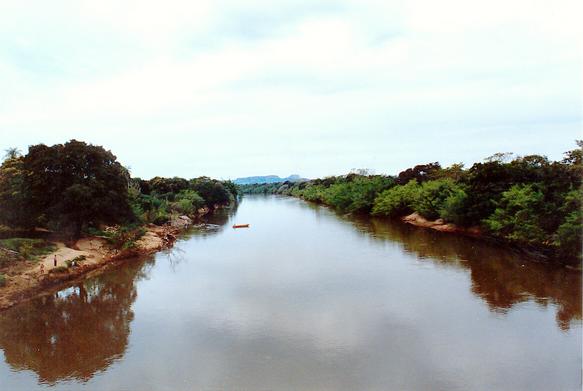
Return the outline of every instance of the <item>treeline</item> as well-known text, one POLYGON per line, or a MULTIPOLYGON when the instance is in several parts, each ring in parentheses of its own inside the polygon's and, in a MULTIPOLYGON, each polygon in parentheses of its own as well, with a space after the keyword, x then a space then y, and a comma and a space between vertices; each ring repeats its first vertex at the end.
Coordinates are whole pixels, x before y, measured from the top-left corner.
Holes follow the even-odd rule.
POLYGON ((205 177, 201 177, 188 180, 176 177, 172 178, 156 177, 150 180, 144 180, 139 178, 131 179, 129 189, 129 198, 132 209, 133 215, 138 217, 141 221, 157 224, 162 224, 170 220, 173 215, 183 215, 192 216, 197 214, 202 209, 209 208, 213 209, 219 206, 226 205, 235 201, 238 194, 238 187, 230 181, 221 181, 205 177))
POLYGON ((27 154, 23 156, 15 149, 8 150, 0 169, 0 231, 30 230, 39 227, 58 232, 69 232, 77 237, 87 230, 98 228, 103 224, 137 225, 147 223, 164 224, 177 215, 196 215, 199 210, 228 204, 237 197, 237 187, 233 184, 204 177, 188 180, 180 178, 154 178, 150 181, 131 177, 129 171, 119 163, 114 155, 100 146, 96 146, 74 140, 63 144, 48 146, 42 144, 30 146, 27 154))
POLYGON ((583 157, 583 142, 577 141, 578 148, 565 153, 565 157, 560 161, 549 161, 545 156, 533 155, 513 158, 511 154, 497 154, 466 169, 461 163, 444 168, 437 162, 419 165, 403 171, 396 176, 372 175, 353 173, 343 176, 323 178, 300 183, 284 183, 241 187, 243 193, 283 194, 300 197, 308 201, 325 204, 342 211, 354 213, 366 213, 379 216, 400 217, 415 212, 430 220, 438 219, 464 227, 478 227, 486 234, 509 242, 538 248, 548 253, 561 262, 578 263, 581 259, 583 223, 582 199, 583 157))

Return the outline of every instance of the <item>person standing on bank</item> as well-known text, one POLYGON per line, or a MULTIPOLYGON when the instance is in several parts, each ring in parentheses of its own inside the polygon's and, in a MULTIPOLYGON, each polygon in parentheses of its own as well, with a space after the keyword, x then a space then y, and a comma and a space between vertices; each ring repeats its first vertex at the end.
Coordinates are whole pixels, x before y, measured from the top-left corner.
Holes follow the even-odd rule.
POLYGON ((57 265, 57 256, 55 253, 54 258, 54 267, 58 266, 57 265))

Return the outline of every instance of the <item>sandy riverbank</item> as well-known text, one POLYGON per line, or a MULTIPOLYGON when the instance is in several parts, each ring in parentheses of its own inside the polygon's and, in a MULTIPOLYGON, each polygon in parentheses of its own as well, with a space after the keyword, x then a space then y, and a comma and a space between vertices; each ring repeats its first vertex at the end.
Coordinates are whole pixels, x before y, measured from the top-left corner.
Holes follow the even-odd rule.
POLYGON ((110 247, 105 239, 98 237, 85 237, 68 246, 61 242, 56 242, 57 250, 36 262, 28 261, 17 262, 1 271, 8 277, 6 286, 0 288, 0 311, 9 308, 20 302, 30 299, 65 282, 81 278, 93 271, 104 268, 130 258, 151 254, 165 248, 171 247, 176 239, 176 235, 181 231, 183 227, 159 226, 150 225, 146 229, 146 233, 136 242, 136 246, 128 250, 119 251, 110 247), (57 267, 66 267, 68 261, 81 257, 86 257, 76 266, 67 268, 65 272, 50 272, 55 269, 54 262, 55 255, 57 259, 57 267))
POLYGON ((451 223, 446 223, 441 219, 433 221, 427 219, 417 213, 412 213, 412 214, 402 217, 401 220, 406 223, 417 226, 427 228, 433 229, 438 231, 443 232, 457 233, 476 237, 483 236, 479 228, 480 227, 475 227, 463 228, 451 223))

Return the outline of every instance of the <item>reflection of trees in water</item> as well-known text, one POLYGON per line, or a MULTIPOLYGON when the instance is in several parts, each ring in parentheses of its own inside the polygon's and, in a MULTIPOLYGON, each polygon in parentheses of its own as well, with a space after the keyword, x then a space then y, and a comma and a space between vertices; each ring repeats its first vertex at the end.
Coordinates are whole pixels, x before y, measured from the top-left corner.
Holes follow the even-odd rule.
POLYGON ((226 225, 230 220, 237 212, 239 205, 238 203, 234 203, 228 207, 219 208, 214 212, 206 216, 205 217, 205 222, 210 224, 214 224, 222 227, 226 225))
POLYGON ((472 282, 472 292, 484 300, 492 311, 505 312, 516 304, 531 299, 543 306, 552 303, 557 305, 557 323, 562 330, 569 329, 571 320, 582 318, 581 272, 576 271, 560 266, 532 261, 501 246, 497 246, 480 240, 412 226, 379 218, 339 216, 344 220, 352 223, 363 235, 370 236, 380 240, 389 240, 400 245, 406 252, 414 254, 421 259, 428 259, 438 265, 469 270, 472 282))
POLYGON ((138 279, 145 278, 147 270, 144 266, 153 264, 152 259, 148 261, 137 261, 103 275, 86 281, 68 289, 52 295, 44 297, 16 307, 0 315, 0 347, 4 352, 6 362, 17 370, 32 370, 38 374, 40 382, 51 384, 61 380, 72 379, 87 381, 97 372, 104 370, 114 361, 122 357, 127 347, 130 324, 134 316, 131 306, 137 296, 135 283, 138 279))
POLYGON ((223 231, 226 227, 230 227, 229 223, 237 212, 239 204, 234 202, 231 206, 220 208, 202 218, 201 224, 195 224, 195 226, 184 235, 187 238, 195 235, 204 238, 215 235, 223 231))
POLYGON ((179 265, 186 260, 185 256, 186 252, 178 246, 173 246, 172 248, 168 249, 163 253, 162 253, 168 262, 172 271, 176 272, 179 265))

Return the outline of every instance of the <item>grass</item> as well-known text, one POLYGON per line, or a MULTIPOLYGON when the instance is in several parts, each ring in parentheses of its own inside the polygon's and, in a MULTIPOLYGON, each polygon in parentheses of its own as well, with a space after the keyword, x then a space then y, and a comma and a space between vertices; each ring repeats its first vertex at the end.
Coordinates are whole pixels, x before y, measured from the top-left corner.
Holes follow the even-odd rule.
POLYGON ((85 255, 80 255, 82 256, 78 256, 70 260, 67 260, 65 261, 67 268, 74 266, 72 265, 77 265, 81 262, 87 259, 85 255))
POLYGON ((141 226, 133 224, 121 226, 106 231, 96 230, 88 230, 89 234, 105 238, 112 247, 119 249, 129 249, 135 247, 136 242, 146 233, 145 228, 141 226))
POLYGON ((0 240, 0 247, 17 252, 25 259, 33 261, 39 260, 39 258, 56 250, 56 245, 41 239, 15 238, 11 238, 9 239, 4 239, 0 240))

